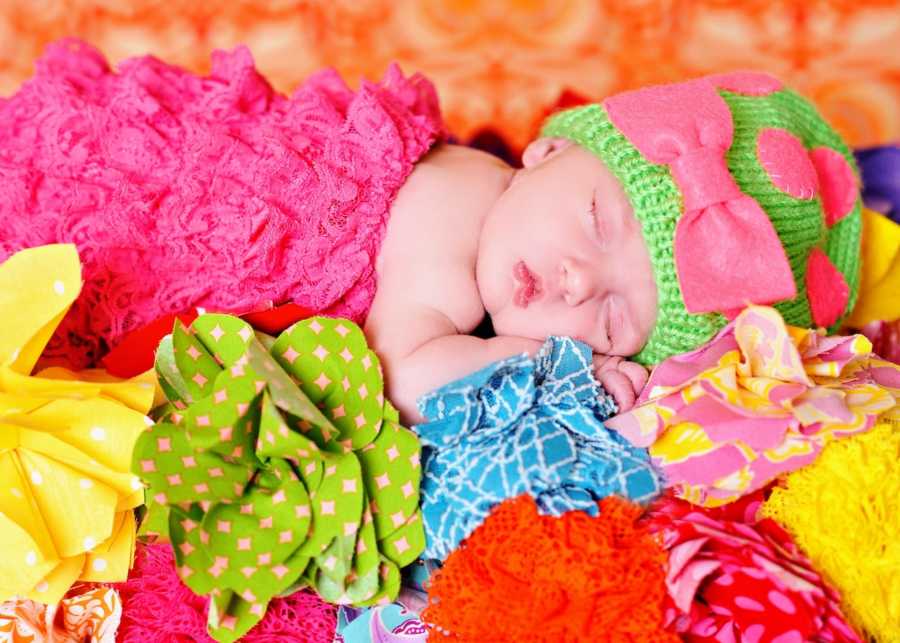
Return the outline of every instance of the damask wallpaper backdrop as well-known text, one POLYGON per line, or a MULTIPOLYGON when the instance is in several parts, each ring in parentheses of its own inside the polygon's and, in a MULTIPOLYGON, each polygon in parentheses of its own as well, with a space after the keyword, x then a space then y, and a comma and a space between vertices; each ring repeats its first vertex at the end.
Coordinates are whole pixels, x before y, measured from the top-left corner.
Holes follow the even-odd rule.
POLYGON ((260 68, 278 90, 288 93, 311 72, 324 66, 335 66, 353 86, 361 76, 379 78, 391 60, 397 60, 406 72, 421 71, 437 84, 447 122, 456 135, 465 140, 488 128, 500 134, 514 147, 521 147, 534 132, 542 117, 563 95, 597 99, 619 90, 734 68, 760 68, 774 73, 811 98, 853 145, 863 146, 900 140, 900 2, 893 0, 242 0, 0 0, 0 95, 9 95, 32 74, 33 62, 48 42, 67 35, 82 37, 101 49, 114 63, 126 57, 147 53, 200 72, 208 70, 211 50, 247 43, 260 68))

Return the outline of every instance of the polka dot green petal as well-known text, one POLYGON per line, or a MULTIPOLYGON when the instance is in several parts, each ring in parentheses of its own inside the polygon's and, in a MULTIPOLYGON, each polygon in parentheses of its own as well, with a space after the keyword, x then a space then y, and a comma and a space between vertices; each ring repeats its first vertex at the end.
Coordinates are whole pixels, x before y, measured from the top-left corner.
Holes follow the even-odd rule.
MULTIPOLYGON (((224 591, 214 595, 209 607, 209 632, 218 641, 222 643, 231 643, 238 640, 252 628, 262 617, 265 613, 266 605, 258 600, 247 600, 238 593, 231 591, 224 591)), ((250 593, 247 598, 257 598, 250 593)))
POLYGON ((425 548, 425 533, 421 513, 417 509, 400 527, 378 543, 379 548, 387 558, 400 567, 404 567, 414 562, 425 548))
POLYGON ((320 554, 314 558, 314 562, 322 575, 326 576, 337 583, 342 583, 351 574, 356 540, 355 524, 354 531, 347 535, 340 535, 334 538, 327 548, 320 554))
POLYGON ((216 586, 214 578, 207 573, 212 563, 212 559, 206 551, 201 538, 200 526, 203 516, 203 512, 198 505, 193 505, 187 510, 177 507, 172 507, 169 516, 169 537, 172 544, 177 571, 182 581, 196 594, 204 595, 210 593, 216 586))
POLYGON ((199 317, 191 324, 195 335, 225 368, 229 368, 239 361, 246 351, 247 346, 255 335, 252 327, 241 319, 233 316, 221 314, 207 314, 199 317))
POLYGON ((367 600, 357 604, 358 606, 363 607, 389 602, 395 598, 399 592, 401 580, 400 570, 395 564, 386 558, 382 558, 379 567, 379 573, 380 583, 379 590, 374 596, 367 600))
POLYGON ((140 435, 135 445, 132 458, 132 471, 148 484, 148 496, 158 504, 171 505, 203 501, 215 501, 236 497, 235 484, 245 485, 253 474, 246 467, 228 462, 221 455, 195 448, 190 435, 179 426, 166 423, 159 423, 140 435))
POLYGON ((303 548, 305 555, 316 556, 321 554, 334 538, 342 534, 345 525, 349 523, 358 524, 362 516, 363 502, 363 489, 359 462, 354 454, 338 455, 329 454, 324 461, 324 476, 318 488, 311 496, 311 501, 313 520, 313 535, 308 539, 303 548))
POLYGON ((310 459, 317 459, 321 457, 319 448, 314 441, 306 437, 300 432, 291 429, 287 419, 281 414, 267 394, 263 394, 256 451, 258 456, 267 458, 276 457, 295 462, 310 459))
POLYGON ((419 464, 419 443, 416 434, 391 421, 385 427, 371 447, 363 450, 359 454, 366 472, 366 488, 370 498, 374 500, 377 510, 374 514, 376 530, 380 539, 394 531, 416 511, 419 501, 419 486, 421 471, 419 464))
POLYGON ((169 522, 160 528, 172 543, 180 576, 194 592, 211 595, 210 631, 219 641, 235 640, 259 620, 273 595, 313 586, 328 600, 358 605, 395 598, 399 590, 399 567, 415 559, 425 546, 419 507, 419 443, 415 434, 399 425, 397 411, 384 397, 381 367, 359 327, 346 320, 317 317, 294 325, 278 338, 264 342, 244 321, 227 315, 201 315, 188 330, 178 323, 157 354, 157 372, 169 400, 163 421, 143 433, 134 452, 133 469, 148 485, 148 495, 169 522))
POLYGON ((315 404, 321 404, 327 415, 340 432, 337 442, 349 441, 350 449, 360 449, 373 440, 381 427, 384 406, 383 381, 378 357, 368 348, 364 335, 357 325, 343 319, 315 317, 297 323, 280 336, 273 346, 273 353, 283 367, 292 374, 304 391, 315 404))
POLYGON ((203 397, 210 393, 215 379, 222 369, 200 340, 192 335, 178 319, 172 334, 175 359, 183 381, 192 398, 184 401, 189 402, 203 397))

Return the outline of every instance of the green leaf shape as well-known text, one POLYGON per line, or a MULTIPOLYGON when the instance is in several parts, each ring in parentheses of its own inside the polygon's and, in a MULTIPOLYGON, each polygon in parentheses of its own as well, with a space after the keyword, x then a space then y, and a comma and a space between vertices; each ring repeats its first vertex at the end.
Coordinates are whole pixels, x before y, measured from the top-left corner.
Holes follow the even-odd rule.
POLYGON ((272 351, 281 366, 297 380, 313 403, 321 404, 327 416, 340 431, 335 441, 343 444, 343 448, 360 449, 373 441, 380 430, 384 415, 383 379, 379 360, 373 351, 368 348, 364 334, 359 327, 346 320, 321 317, 316 317, 297 323, 279 336, 272 351))
POLYGON ((367 600, 355 604, 356 606, 363 607, 372 606, 384 602, 390 602, 399 594, 401 579, 400 569, 394 563, 387 559, 382 557, 378 569, 378 573, 380 584, 379 591, 373 596, 367 600))
POLYGON ((175 361, 183 383, 186 387, 190 397, 181 400, 186 403, 190 403, 205 396, 210 393, 214 380, 222 369, 199 338, 195 337, 177 318, 172 336, 175 361))
POLYGON ((376 440, 367 448, 360 451, 359 455, 367 474, 365 478, 367 495, 375 502, 374 520, 379 541, 386 538, 408 520, 418 510, 421 469, 420 462, 420 449, 418 439, 414 433, 394 422, 388 421, 376 440))
POLYGON ((364 489, 359 461, 354 453, 347 454, 325 454, 323 479, 311 497, 314 531, 313 535, 307 540, 302 550, 305 555, 317 556, 324 552, 332 540, 343 534, 348 525, 358 526, 362 516, 364 489))
POLYGON ((137 533, 138 537, 149 538, 163 542, 168 542, 168 529, 169 511, 167 506, 156 503, 151 498, 145 498, 145 506, 137 533))
POLYGON ((155 504, 173 549, 180 576, 195 593, 210 595, 209 632, 220 641, 234 641, 260 620, 271 598, 311 585, 327 600, 358 605, 393 599, 399 591, 399 567, 415 559, 424 548, 424 532, 418 508, 420 472, 418 438, 399 424, 398 411, 384 398, 381 367, 359 327, 347 320, 317 317, 297 323, 276 339, 257 334, 242 320, 226 315, 202 315, 187 329, 179 322, 157 352, 157 372, 169 400, 161 422, 142 435, 134 451, 133 470, 148 483, 148 499, 155 504))

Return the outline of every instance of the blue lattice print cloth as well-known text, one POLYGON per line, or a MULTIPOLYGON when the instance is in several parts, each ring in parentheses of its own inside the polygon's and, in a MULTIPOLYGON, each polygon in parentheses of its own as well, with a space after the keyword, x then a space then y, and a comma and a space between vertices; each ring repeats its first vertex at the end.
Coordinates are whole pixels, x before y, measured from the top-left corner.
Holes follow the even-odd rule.
POLYGON ((569 338, 549 337, 534 359, 524 355, 508 358, 419 398, 418 409, 429 421, 415 427, 423 444, 422 510, 427 542, 424 557, 442 560, 484 520, 493 506, 525 492, 533 496, 542 514, 558 515, 571 510, 582 510, 594 516, 598 512, 597 501, 613 493, 638 502, 647 502, 660 493, 662 484, 657 472, 651 467, 646 450, 634 447, 602 423, 616 411, 615 403, 593 376, 590 346, 569 338))

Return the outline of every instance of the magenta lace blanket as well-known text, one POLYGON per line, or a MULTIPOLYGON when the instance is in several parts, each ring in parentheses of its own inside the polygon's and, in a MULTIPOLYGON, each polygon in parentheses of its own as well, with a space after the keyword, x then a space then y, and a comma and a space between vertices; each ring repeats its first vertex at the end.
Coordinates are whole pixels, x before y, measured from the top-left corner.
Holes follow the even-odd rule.
POLYGON ((212 53, 212 75, 202 78, 148 56, 126 60, 115 73, 97 51, 80 41, 68 40, 53 44, 37 62, 36 73, 14 96, 0 101, 0 261, 21 248, 57 242, 77 243, 84 266, 84 289, 48 348, 50 358, 63 358, 76 368, 92 364, 125 334, 160 317, 196 307, 240 313, 290 301, 314 310, 362 321, 375 292, 374 261, 382 241, 391 202, 417 161, 445 133, 433 85, 419 74, 407 78, 393 65, 380 83, 364 82, 355 93, 330 69, 312 76, 288 98, 275 92, 257 71, 247 48, 212 53))

